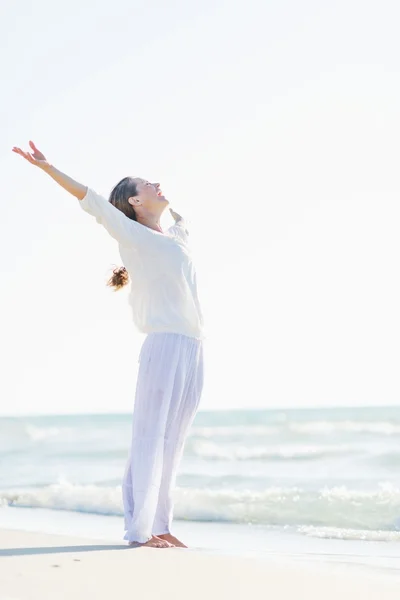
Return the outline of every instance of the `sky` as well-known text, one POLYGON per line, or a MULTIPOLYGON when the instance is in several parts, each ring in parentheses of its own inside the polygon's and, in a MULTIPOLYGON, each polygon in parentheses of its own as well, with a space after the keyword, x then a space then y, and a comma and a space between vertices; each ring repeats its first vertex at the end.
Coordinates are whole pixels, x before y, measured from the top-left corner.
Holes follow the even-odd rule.
MULTIPOLYGON (((0 232, 0 414, 132 412, 139 350, 144 338, 133 326, 125 288, 116 294, 104 285, 113 266, 121 264, 116 243, 70 196, 40 171, 10 152, 32 138, 53 165, 106 196, 115 183, 128 174, 159 182, 174 208, 188 220, 206 326, 206 378, 201 409, 397 405, 400 401, 399 171, 400 151, 400 73, 399 6, 396 1, 340 0, 333 2, 285 0, 176 0, 168 3, 158 0, 70 1, 62 5, 46 0, 3 0, 0 6, 0 68, 2 91, 0 98, 0 169, 2 180, 0 232)), ((172 224, 166 214, 163 226, 172 224)))

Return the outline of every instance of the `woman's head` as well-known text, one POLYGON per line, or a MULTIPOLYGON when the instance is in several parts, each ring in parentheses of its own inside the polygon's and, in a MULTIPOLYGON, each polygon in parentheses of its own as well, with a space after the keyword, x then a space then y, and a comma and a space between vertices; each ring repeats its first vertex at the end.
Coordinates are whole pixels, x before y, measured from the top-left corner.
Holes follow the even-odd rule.
POLYGON ((129 200, 129 198, 137 194, 137 187, 134 178, 129 177, 125 177, 117 184, 115 186, 110 193, 109 202, 131 219, 137 221, 137 217, 134 209, 129 200))
POLYGON ((138 178, 134 178, 132 181, 136 187, 136 193, 131 196, 128 201, 135 210, 139 221, 141 216, 146 217, 150 216, 159 218, 169 203, 169 202, 162 193, 159 183, 152 183, 144 179, 138 178))
MULTIPOLYGON (((124 177, 112 190, 109 198, 109 202, 131 219, 140 222, 150 218, 158 220, 165 209, 168 206, 169 202, 162 194, 159 183, 152 183, 142 178, 124 177)), ((111 287, 116 291, 120 289, 129 282, 129 276, 124 266, 113 270, 113 274, 106 284, 111 287)))
POLYGON ((124 177, 113 189, 110 195, 109 201, 117 208, 130 218, 139 222, 143 219, 154 218, 158 220, 165 209, 168 206, 169 202, 162 194, 159 183, 152 183, 142 178, 124 177))

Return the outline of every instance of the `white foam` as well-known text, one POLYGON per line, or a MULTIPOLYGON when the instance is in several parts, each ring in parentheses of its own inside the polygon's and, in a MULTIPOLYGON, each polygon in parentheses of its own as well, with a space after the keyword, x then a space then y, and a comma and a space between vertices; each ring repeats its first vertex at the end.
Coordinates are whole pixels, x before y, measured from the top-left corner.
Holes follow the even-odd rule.
POLYGON ((273 435, 280 432, 280 427, 276 426, 258 426, 250 425, 248 426, 226 426, 204 427, 192 427, 189 437, 203 437, 205 438, 216 437, 245 436, 266 436, 273 435))
POLYGON ((332 445, 319 445, 303 444, 299 445, 289 444, 278 446, 258 446, 218 444, 211 441, 197 440, 191 440, 186 449, 187 454, 191 454, 207 460, 221 460, 238 461, 251 460, 269 460, 273 461, 286 460, 309 460, 340 455, 355 450, 347 445, 342 444, 332 445))
MULTIPOLYGON (((261 492, 181 488, 175 489, 175 518, 180 519, 198 521, 212 521, 242 523, 253 523, 283 526, 307 526, 376 531, 398 531, 400 527, 400 489, 388 484, 383 484, 373 491, 362 491, 352 490, 345 487, 325 488, 318 491, 307 491, 296 487, 288 488, 271 487, 261 492)), ((12 490, 0 492, 0 498, 3 505, 57 509, 111 515, 123 515, 121 486, 74 485, 64 480, 57 484, 28 490, 12 490)))
POLYGON ((278 434, 291 433, 306 435, 319 435, 341 433, 372 434, 388 436, 396 435, 400 435, 400 423, 395 423, 384 421, 360 421, 345 420, 341 421, 308 421, 302 422, 298 421, 290 421, 272 425, 223 426, 207 427, 193 427, 190 434, 191 437, 201 437, 205 438, 220 437, 274 436, 278 434))
POLYGON ((400 542, 400 531, 392 531, 372 530, 374 531, 327 527, 302 526, 298 528, 298 532, 309 537, 314 537, 322 539, 358 540, 366 541, 393 542, 400 542))
POLYGON ((289 423, 288 428, 293 432, 311 435, 328 434, 340 432, 349 433, 361 433, 378 434, 387 436, 394 435, 400 435, 400 423, 382 422, 345 421, 312 421, 303 423, 289 423))
POLYGON ((78 485, 70 483, 67 481, 60 481, 59 483, 37 488, 26 490, 14 490, 7 492, 0 492, 2 504, 23 507, 32 507, 74 511, 108 515, 123 515, 121 497, 122 497, 121 486, 109 487, 103 487, 95 485, 78 485))
POLYGON ((60 435, 60 428, 56 427, 39 427, 32 425, 25 425, 25 431, 29 439, 33 441, 40 441, 45 439, 52 438, 56 437, 60 435))

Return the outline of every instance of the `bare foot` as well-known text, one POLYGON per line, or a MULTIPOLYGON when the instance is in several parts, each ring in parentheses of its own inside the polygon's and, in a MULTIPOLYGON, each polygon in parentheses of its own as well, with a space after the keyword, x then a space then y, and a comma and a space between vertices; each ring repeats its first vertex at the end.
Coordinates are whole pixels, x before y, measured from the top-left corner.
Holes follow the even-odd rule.
POLYGON ((164 548, 168 548, 173 547, 173 544, 168 541, 155 536, 154 535, 151 539, 144 543, 134 542, 135 541, 129 542, 129 544, 128 545, 132 547, 143 547, 164 548))
POLYGON ((171 544, 176 547, 181 547, 186 548, 188 547, 184 544, 174 536, 171 534, 162 534, 158 536, 157 537, 162 540, 165 540, 171 544))

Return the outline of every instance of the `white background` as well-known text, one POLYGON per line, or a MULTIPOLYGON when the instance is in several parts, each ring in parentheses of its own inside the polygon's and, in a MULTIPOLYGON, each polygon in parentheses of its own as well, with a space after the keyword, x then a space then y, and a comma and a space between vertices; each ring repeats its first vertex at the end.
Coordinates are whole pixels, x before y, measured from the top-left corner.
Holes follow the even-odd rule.
POLYGON ((173 207, 189 220, 207 326, 207 376, 202 408, 398 404, 400 397, 399 185, 400 79, 399 4, 394 1, 336 0, 332 2, 285 0, 196 1, 126 0, 56 3, 45 0, 3 0, 0 7, 1 126, 0 312, 0 412, 4 414, 128 411, 132 410, 139 347, 144 338, 135 331, 127 303, 127 290, 115 294, 104 285, 113 265, 121 264, 116 244, 61 188, 10 151, 32 138, 55 166, 107 195, 114 184, 128 174, 160 182, 173 207))

